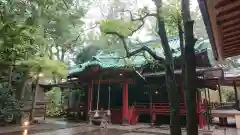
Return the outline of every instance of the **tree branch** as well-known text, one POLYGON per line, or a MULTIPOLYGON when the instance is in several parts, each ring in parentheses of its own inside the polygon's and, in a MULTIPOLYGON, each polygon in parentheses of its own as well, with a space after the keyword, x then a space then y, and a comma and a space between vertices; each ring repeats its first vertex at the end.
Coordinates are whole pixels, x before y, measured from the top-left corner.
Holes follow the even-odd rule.
POLYGON ((157 15, 158 14, 154 14, 146 13, 145 15, 138 18, 134 18, 132 12, 129 10, 125 10, 122 12, 128 12, 130 15, 130 19, 132 22, 137 21, 141 21, 141 23, 136 29, 132 30, 130 35, 128 36, 131 36, 137 31, 141 28, 142 28, 145 23, 144 19, 146 19, 146 18, 151 16, 156 17, 157 15))
POLYGON ((63 1, 63 2, 67 9, 69 9, 69 7, 66 1, 64 0, 63 1))
MULTIPOLYGON (((163 58, 159 56, 149 48, 147 46, 143 46, 139 49, 135 50, 132 52, 130 52, 127 46, 127 44, 125 40, 125 37, 116 32, 107 32, 104 34, 108 35, 108 34, 117 36, 118 38, 119 36, 119 40, 120 38, 124 46, 124 48, 126 52, 126 57, 128 58, 137 54, 141 52, 146 51, 155 59, 159 61, 161 63, 165 63, 165 62, 164 58, 163 58)), ((136 29, 132 30, 130 35, 127 36, 131 36, 143 26, 145 22, 144 19, 150 16, 158 17, 157 16, 157 14, 151 14, 147 13, 143 16, 138 18, 133 18, 133 15, 131 11, 130 10, 126 10, 122 12, 128 12, 130 15, 130 20, 133 21, 140 21, 142 22, 141 25, 139 25, 136 29)))
POLYGON ((144 46, 139 49, 135 50, 130 53, 129 53, 127 57, 130 57, 139 53, 143 51, 145 51, 149 53, 153 58, 157 60, 161 63, 164 63, 166 61, 161 57, 159 56, 149 48, 146 46, 144 46))
POLYGON ((143 51, 147 51, 152 57, 162 63, 166 62, 165 61, 162 57, 159 56, 149 48, 147 46, 143 46, 139 49, 136 50, 132 52, 130 52, 127 46, 124 36, 122 36, 118 33, 116 32, 108 32, 105 34, 109 34, 118 36, 121 40, 124 46, 124 48, 126 52, 126 57, 128 57, 128 58, 137 54, 143 51))
POLYGON ((70 43, 74 43, 77 42, 81 35, 83 35, 85 31, 87 31, 97 27, 99 25, 95 25, 87 29, 83 30, 83 32, 79 33, 77 37, 71 41, 70 42, 70 43))

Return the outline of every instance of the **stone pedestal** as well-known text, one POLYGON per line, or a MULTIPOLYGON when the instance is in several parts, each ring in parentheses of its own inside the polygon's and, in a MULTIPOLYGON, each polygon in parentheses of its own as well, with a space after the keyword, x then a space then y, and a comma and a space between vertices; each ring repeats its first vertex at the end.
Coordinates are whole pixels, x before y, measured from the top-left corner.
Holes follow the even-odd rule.
POLYGON ((237 129, 240 129, 240 115, 235 115, 236 125, 237 129))

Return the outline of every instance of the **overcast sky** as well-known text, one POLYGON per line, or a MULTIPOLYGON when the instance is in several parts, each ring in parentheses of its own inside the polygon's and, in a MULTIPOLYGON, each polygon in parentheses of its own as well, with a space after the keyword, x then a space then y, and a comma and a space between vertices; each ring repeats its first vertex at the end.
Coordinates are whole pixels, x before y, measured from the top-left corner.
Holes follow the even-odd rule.
MULTIPOLYGON (((90 7, 88 12, 87 15, 86 19, 89 21, 92 21, 99 20, 103 19, 102 13, 100 12, 104 12, 103 6, 107 7, 109 3, 107 2, 110 0, 92 0, 94 1, 91 7, 90 7), (100 5, 98 4, 101 4, 102 8, 98 6, 100 5)), ((142 7, 146 6, 151 9, 155 7, 154 6, 152 0, 136 0, 137 2, 137 7, 136 5, 132 5, 132 7, 131 6, 130 4, 129 7, 131 8, 135 7, 136 8, 144 8, 142 7)), ((191 9, 195 9, 198 5, 197 0, 190 0, 191 4, 191 9)), ((132 0, 130 0, 120 0, 124 2, 125 3, 129 3, 127 2, 132 0)), ((168 0, 163 0, 163 2, 166 1, 168 0)))
MULTIPOLYGON (((88 28, 94 25, 95 22, 104 19, 104 16, 103 16, 108 10, 109 4, 109 0, 93 0, 93 4, 90 6, 86 16, 84 20, 85 21, 87 25, 85 26, 88 28)), ((142 8, 145 6, 147 6, 150 10, 154 10, 155 8, 154 4, 153 4, 152 0, 121 0, 121 2, 125 3, 130 10, 132 10, 142 8)), ((146 41, 151 40, 152 37, 147 35, 147 30, 146 28, 142 28, 141 31, 140 31, 136 34, 138 38, 142 40, 142 41, 146 41)), ((196 9, 196 8, 198 5, 197 0, 190 0, 191 4, 191 9, 196 9)), ((146 24, 147 25, 151 25, 148 23, 152 23, 151 21, 147 21, 146 24)), ((95 29, 95 31, 100 31, 97 29, 95 29)), ((164 0, 162 1, 166 1, 168 0, 164 0)))

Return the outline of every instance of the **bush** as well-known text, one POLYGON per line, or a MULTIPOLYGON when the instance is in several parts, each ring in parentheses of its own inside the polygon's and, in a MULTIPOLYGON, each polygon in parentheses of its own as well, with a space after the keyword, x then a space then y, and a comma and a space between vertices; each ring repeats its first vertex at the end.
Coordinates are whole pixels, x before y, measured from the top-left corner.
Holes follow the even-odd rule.
POLYGON ((51 102, 52 103, 47 104, 47 108, 46 112, 47 116, 60 116, 62 111, 63 111, 61 105, 61 92, 59 88, 54 88, 50 91, 49 91, 46 93, 47 97, 51 102))
POLYGON ((222 87, 221 92, 222 90, 222 96, 223 100, 225 100, 227 102, 233 102, 235 99, 235 93, 233 88, 232 87, 228 87, 224 86, 226 87, 222 87))
POLYGON ((21 114, 20 109, 20 105, 16 99, 12 96, 9 89, 1 88, 0 89, 0 121, 3 120, 4 120, 10 116, 19 116, 21 114))

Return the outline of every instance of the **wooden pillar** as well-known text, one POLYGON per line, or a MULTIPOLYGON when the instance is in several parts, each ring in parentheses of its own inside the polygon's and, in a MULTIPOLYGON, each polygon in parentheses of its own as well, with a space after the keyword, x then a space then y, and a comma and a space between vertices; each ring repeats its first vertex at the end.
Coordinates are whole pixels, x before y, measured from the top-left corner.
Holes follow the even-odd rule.
MULTIPOLYGON (((185 110, 186 108, 186 106, 184 98, 184 87, 182 86, 180 87, 181 91, 181 96, 184 108, 185 110)), ((180 102, 181 104, 181 101, 180 102)))
POLYGON ((31 123, 34 119, 34 115, 36 107, 36 99, 38 96, 39 84, 40 76, 39 78, 40 69, 39 69, 36 80, 35 89, 33 89, 32 102, 31 110, 29 120, 31 123))
POLYGON ((222 96, 221 91, 221 87, 218 83, 218 91, 219 93, 220 105, 222 109, 222 96))
POLYGON ((208 109, 207 107, 208 111, 208 113, 209 117, 208 115, 209 119, 209 124, 212 124, 211 113, 213 106, 211 102, 210 91, 211 90, 207 89, 208 101, 208 109))
POLYGON ((211 100, 210 93, 209 89, 207 89, 208 101, 209 104, 211 104, 211 100))
POLYGON ((239 110, 240 110, 239 105, 238 93, 237 90, 236 81, 234 79, 233 84, 234 89, 235 93, 235 96, 236 108, 234 109, 239 110))
POLYGON ((61 99, 60 103, 61 101, 61 110, 62 112, 60 113, 64 113, 64 101, 63 96, 64 88, 60 88, 61 92, 61 96, 60 101, 61 99))
POLYGON ((153 89, 149 88, 149 109, 151 120, 151 126, 153 127, 155 124, 156 119, 156 115, 153 109, 152 96, 152 90, 153 89))
POLYGON ((123 91, 122 100, 123 104, 122 109, 122 120, 123 118, 122 123, 124 125, 129 125, 129 121, 128 114, 129 113, 128 108, 128 84, 124 83, 123 86, 123 91))
POLYGON ((204 126, 204 117, 202 111, 202 100, 201 91, 197 91, 198 100, 197 103, 198 112, 197 115, 198 113, 199 123, 199 127, 201 130, 204 126))
POLYGON ((222 117, 224 118, 220 117, 219 120, 219 124, 222 126, 227 126, 228 125, 227 118, 228 117, 222 117))
POLYGON ((90 84, 88 86, 88 99, 87 102, 88 100, 87 106, 88 104, 88 112, 90 112, 92 108, 92 92, 93 86, 94 85, 90 84))

